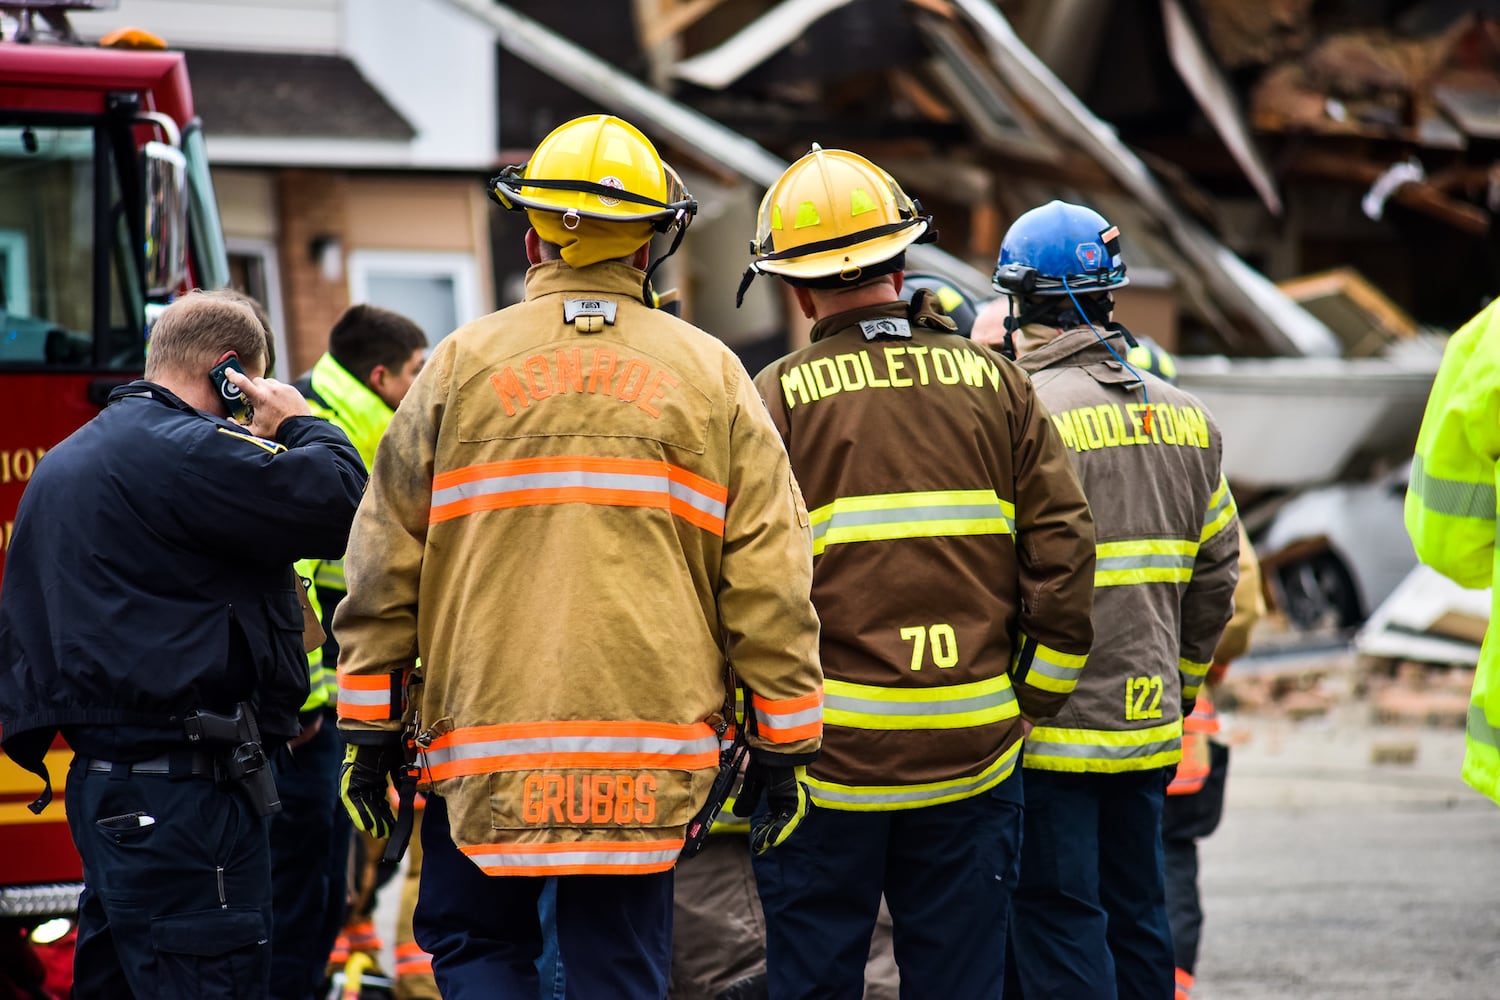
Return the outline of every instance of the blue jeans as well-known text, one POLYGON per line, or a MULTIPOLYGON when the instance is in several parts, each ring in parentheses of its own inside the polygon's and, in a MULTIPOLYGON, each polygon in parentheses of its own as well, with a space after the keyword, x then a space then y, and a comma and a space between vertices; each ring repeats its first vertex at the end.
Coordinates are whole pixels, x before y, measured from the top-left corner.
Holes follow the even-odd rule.
POLYGON ((999 998, 1003 987, 1006 926, 1019 857, 1021 818, 1019 771, 997 789, 955 802, 915 809, 861 812, 814 808, 786 843, 753 860, 766 923, 769 994, 772 1000, 858 1000, 863 996, 865 967, 882 892, 892 915, 894 951, 904 998, 999 998))
POLYGON ((434 978, 445 1000, 545 997, 549 1000, 559 995, 572 1000, 659 1000, 666 995, 671 953, 673 872, 626 876, 494 877, 486 875, 453 844, 445 803, 439 796, 428 796, 422 828, 423 868, 413 926, 416 942, 433 957, 434 978), (549 939, 555 939, 557 962, 548 969, 549 939), (555 936, 545 926, 546 910, 553 910, 555 936))
POLYGON ((1034 769, 1026 771, 1026 812, 1019 887, 1015 895, 1010 935, 1012 954, 1007 1000, 1168 1000, 1174 996, 1174 958, 1165 902, 1161 829, 1163 801, 1170 768, 1110 774, 1052 772, 1034 769))

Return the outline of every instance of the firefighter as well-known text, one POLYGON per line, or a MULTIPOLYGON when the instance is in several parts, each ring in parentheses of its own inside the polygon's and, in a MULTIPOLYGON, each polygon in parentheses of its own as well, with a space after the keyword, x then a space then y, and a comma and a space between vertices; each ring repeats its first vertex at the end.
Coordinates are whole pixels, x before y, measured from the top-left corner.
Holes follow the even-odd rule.
POLYGON ((59 727, 76 754, 66 786, 68 820, 84 865, 85 887, 79 907, 74 996, 263 998, 269 990, 272 923, 271 867, 266 818, 279 808, 269 757, 298 732, 298 710, 308 691, 303 616, 291 564, 297 555, 333 556, 343 549, 366 476, 357 452, 341 431, 313 418, 293 387, 265 377, 266 330, 250 306, 233 295, 194 292, 170 304, 153 326, 144 379, 115 388, 104 411, 46 455, 23 495, 0 598, 0 708, 7 753, 34 770, 59 727), (254 407, 247 428, 229 420, 226 401, 240 395, 254 407), (244 370, 224 375, 235 394, 210 379, 231 358, 244 370))
MULTIPOLYGON (((1217 738, 1222 728, 1211 696, 1232 663, 1247 652, 1253 627, 1266 613, 1259 565, 1250 540, 1241 521, 1238 576, 1233 599, 1234 613, 1215 647, 1211 664, 1191 714, 1184 720, 1182 755, 1168 787, 1163 810, 1165 897, 1176 965, 1176 1000, 1189 1000, 1193 988, 1203 917, 1198 880, 1199 862, 1197 841, 1213 833, 1222 817, 1230 748, 1217 738)), ((1126 363, 1176 386, 1178 365, 1172 355, 1146 336, 1137 336, 1138 343, 1125 354, 1126 363)))
MULTIPOLYGON (((1500 383, 1500 303, 1498 299, 1463 326, 1450 339, 1428 400, 1416 448, 1405 503, 1405 523, 1419 559, 1465 588, 1494 587, 1493 600, 1500 603, 1500 579, 1496 579, 1496 475, 1500 444, 1500 396, 1494 388, 1500 383)), ((1500 804, 1500 657, 1488 632, 1475 673, 1467 724, 1463 779, 1473 788, 1500 804)), ((1492 621, 1500 607, 1492 604, 1492 621)))
POLYGON ((1239 551, 1236 508, 1220 469, 1222 445, 1218 427, 1194 397, 1123 360, 1134 340, 1111 319, 1114 291, 1128 284, 1117 229, 1086 207, 1055 201, 1021 215, 1005 234, 995 274, 995 288, 1012 296, 1008 337, 1070 451, 1092 508, 1098 540, 1093 617, 1095 641, 1088 668, 1066 710, 1039 719, 1026 740, 1026 828, 1011 936, 1018 996, 1029 998, 1163 998, 1173 995, 1173 951, 1164 901, 1161 824, 1165 786, 1181 754, 1182 719, 1192 710, 1219 635, 1230 618, 1239 551))
POLYGON ((594 114, 565 123, 544 138, 528 164, 504 169, 492 184, 493 198, 530 221, 525 301, 462 327, 438 344, 386 433, 345 561, 348 594, 338 612, 340 728, 349 742, 341 793, 358 827, 382 834, 392 825, 387 778, 402 762, 403 693, 419 678, 410 706, 412 749, 427 798, 415 932, 445 996, 536 996, 542 937, 536 902, 545 885, 555 884, 556 938, 569 996, 662 997, 670 958, 672 875, 688 822, 704 804, 718 771, 720 738, 729 723, 721 672, 726 661, 750 689, 755 725, 748 782, 771 806, 750 832, 757 844, 780 843, 794 832, 806 805, 798 774, 819 752, 822 696, 807 519, 780 441, 742 365, 720 341, 649 304, 650 240, 658 231, 678 243, 696 208, 643 134, 622 119, 594 114))
POLYGON ((959 336, 929 290, 900 300, 906 247, 931 237, 931 220, 886 172, 859 154, 814 146, 769 189, 760 206, 752 261, 741 288, 761 273, 779 276, 812 326, 811 345, 772 364, 756 379, 813 513, 813 599, 822 623, 826 733, 824 753, 808 773, 814 808, 793 843, 754 862, 766 923, 771 997, 859 997, 882 893, 888 903, 904 992, 970 998, 1001 995, 1004 935, 1021 834, 1020 753, 1024 719, 1052 715, 1064 705, 1084 668, 1090 640, 1094 533, 1087 505, 1057 433, 1020 368, 959 336))

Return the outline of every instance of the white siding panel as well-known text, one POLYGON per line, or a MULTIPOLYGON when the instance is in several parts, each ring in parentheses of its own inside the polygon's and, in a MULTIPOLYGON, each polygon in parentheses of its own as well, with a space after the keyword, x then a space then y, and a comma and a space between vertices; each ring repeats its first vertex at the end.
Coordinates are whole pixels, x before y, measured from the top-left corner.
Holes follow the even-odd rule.
POLYGON ((342 0, 125 0, 117 10, 70 15, 76 30, 86 39, 96 39, 116 28, 133 25, 160 35, 173 47, 235 49, 334 53, 339 50, 342 33, 342 0))

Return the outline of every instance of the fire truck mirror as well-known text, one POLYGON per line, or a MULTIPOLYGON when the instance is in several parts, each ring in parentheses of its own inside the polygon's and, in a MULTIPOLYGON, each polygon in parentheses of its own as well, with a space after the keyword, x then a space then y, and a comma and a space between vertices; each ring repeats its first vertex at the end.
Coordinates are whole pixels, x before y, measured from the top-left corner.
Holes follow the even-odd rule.
POLYGON ((145 144, 140 154, 142 165, 145 244, 145 270, 148 296, 155 298, 169 295, 177 289, 185 277, 187 242, 186 159, 181 151, 165 143, 153 141, 145 144))

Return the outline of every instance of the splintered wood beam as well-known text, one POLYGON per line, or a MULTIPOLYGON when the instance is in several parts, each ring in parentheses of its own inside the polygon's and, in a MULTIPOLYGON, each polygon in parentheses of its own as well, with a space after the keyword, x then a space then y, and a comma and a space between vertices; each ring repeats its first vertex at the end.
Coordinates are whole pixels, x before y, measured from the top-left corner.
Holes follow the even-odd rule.
POLYGON ((641 43, 646 48, 653 47, 676 36, 716 8, 723 4, 725 0, 691 0, 679 5, 673 0, 659 0, 658 9, 659 15, 652 23, 643 23, 641 43))
MULTIPOLYGON (((1430 182, 1411 182, 1403 184, 1392 193, 1389 200, 1409 209, 1428 215, 1469 234, 1482 236, 1490 230, 1490 213, 1475 205, 1446 196, 1430 182)), ((1360 160, 1330 152, 1303 151, 1291 160, 1288 172, 1369 186, 1385 173, 1388 165, 1360 160)))

